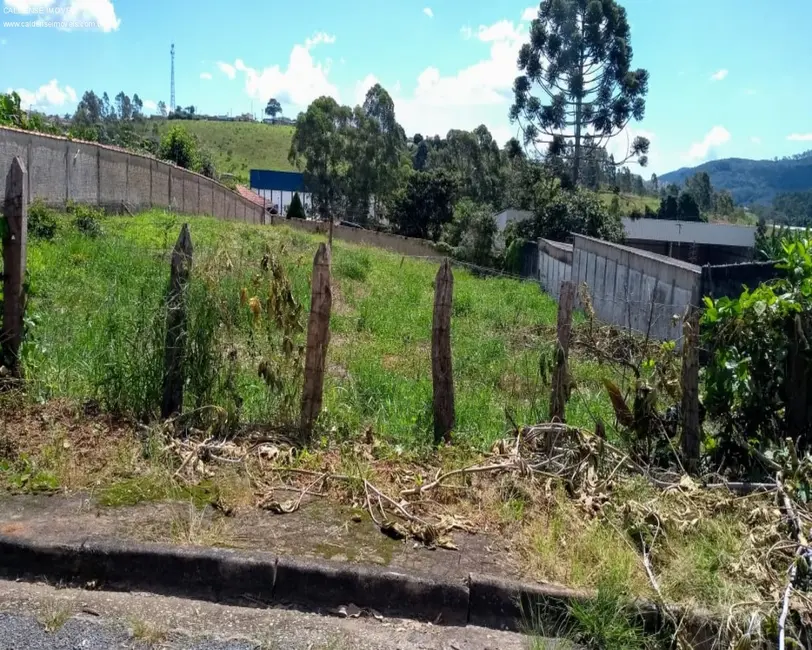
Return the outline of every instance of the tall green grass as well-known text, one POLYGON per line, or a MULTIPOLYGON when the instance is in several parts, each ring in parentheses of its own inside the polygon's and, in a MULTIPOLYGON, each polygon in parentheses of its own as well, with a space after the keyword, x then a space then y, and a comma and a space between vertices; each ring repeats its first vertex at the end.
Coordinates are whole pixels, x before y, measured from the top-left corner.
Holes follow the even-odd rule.
MULTIPOLYGON (((133 218, 109 217, 101 221, 103 235, 91 238, 72 227, 61 228, 54 241, 31 240, 28 268, 33 292, 28 311, 34 322, 23 360, 32 394, 43 399, 59 396, 99 399, 109 409, 152 417, 160 403, 165 326, 164 295, 167 286, 170 252, 184 219, 155 210, 133 218)), ((191 217, 190 227, 195 250, 189 294, 186 407, 192 409, 216 404, 235 421, 277 424, 294 420, 301 380, 296 368, 309 306, 312 259, 320 238, 282 227, 265 228, 191 217), (291 330, 288 343, 266 308, 271 272, 263 268, 263 256, 277 260, 289 285, 300 328, 291 330), (246 298, 257 296, 264 308, 256 323, 248 306, 240 301, 243 288, 246 298)), ((431 368, 430 347, 435 263, 408 259, 385 251, 335 242, 333 253, 334 298, 323 426, 337 435, 349 435, 371 426, 382 438, 410 449, 431 441, 431 368)), ((545 376, 543 359, 552 354, 556 304, 533 283, 499 278, 477 278, 464 269, 454 269, 452 344, 456 397, 457 439, 481 448, 490 444, 514 422, 527 423, 546 419, 549 399, 549 378, 545 376)), ((571 423, 591 427, 595 416, 611 421, 611 408, 599 384, 606 368, 574 359, 572 366, 577 387, 568 408, 571 423)))

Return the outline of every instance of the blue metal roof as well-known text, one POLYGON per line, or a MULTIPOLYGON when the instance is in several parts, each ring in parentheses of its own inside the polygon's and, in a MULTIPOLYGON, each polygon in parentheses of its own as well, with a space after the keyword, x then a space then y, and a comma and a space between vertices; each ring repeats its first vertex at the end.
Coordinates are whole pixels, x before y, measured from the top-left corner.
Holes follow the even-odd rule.
POLYGON ((284 191, 297 192, 305 191, 304 175, 300 172, 294 172, 270 170, 264 170, 252 169, 250 172, 250 187, 253 189, 280 190, 284 191))

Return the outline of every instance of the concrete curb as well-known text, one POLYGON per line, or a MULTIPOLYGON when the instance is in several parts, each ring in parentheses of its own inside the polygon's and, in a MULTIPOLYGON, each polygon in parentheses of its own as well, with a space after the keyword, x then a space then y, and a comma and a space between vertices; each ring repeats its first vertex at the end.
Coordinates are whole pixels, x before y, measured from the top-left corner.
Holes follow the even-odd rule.
MULTIPOLYGON (((351 603, 386 615, 450 625, 474 625, 496 629, 519 631, 540 617, 554 626, 566 617, 573 602, 588 602, 591 594, 554 586, 521 583, 472 572, 464 581, 438 580, 377 567, 275 556, 271 553, 113 541, 88 541, 81 543, 56 543, 0 535, 0 577, 60 582, 86 588, 141 591, 247 606, 294 606, 308 610, 332 609, 351 603)), ((701 613, 694 616, 698 642, 707 637, 715 639, 719 624, 701 613)), ((658 630, 662 620, 654 605, 642 603, 638 612, 645 629, 658 630)))

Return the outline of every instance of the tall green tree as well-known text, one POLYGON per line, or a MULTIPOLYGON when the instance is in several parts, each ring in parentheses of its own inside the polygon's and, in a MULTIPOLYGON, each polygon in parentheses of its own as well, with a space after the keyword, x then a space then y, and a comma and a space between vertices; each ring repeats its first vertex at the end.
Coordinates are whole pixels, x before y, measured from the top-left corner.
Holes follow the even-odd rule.
POLYGON ((713 199, 713 190, 709 176, 707 172, 698 172, 686 180, 685 187, 685 191, 691 195, 701 211, 709 211, 713 206, 712 197, 713 199))
POLYGON ((401 157, 406 153, 406 137, 403 129, 396 119, 394 102, 388 92, 379 84, 376 84, 367 91, 362 108, 366 129, 367 137, 373 146, 372 156, 369 161, 372 177, 372 193, 375 214, 379 212, 380 207, 386 204, 401 182, 401 157))
POLYGON ((347 126, 352 118, 352 111, 346 107, 339 105, 332 97, 322 96, 311 103, 305 112, 300 113, 297 118, 288 158, 292 165, 303 166, 307 188, 312 193, 316 210, 322 219, 327 219, 334 212, 343 196, 344 173, 346 169, 345 154, 347 143, 345 136, 347 126))
POLYGON ((277 114, 282 114, 282 108, 280 103, 276 98, 272 98, 268 100, 266 107, 265 105, 264 113, 270 117, 275 118, 277 114))
MULTIPOLYGON (((514 82, 514 102, 509 113, 511 121, 518 122, 523 131, 525 146, 546 145, 549 150, 565 151, 573 184, 579 183, 585 154, 605 146, 608 140, 618 135, 632 119, 639 121, 644 117, 649 75, 645 69, 633 70, 630 31, 625 9, 614 0, 542 0, 530 30, 530 41, 521 47, 518 58, 519 75, 514 82)), ((646 165, 649 140, 637 135, 619 165, 636 158, 641 165, 646 165)))
POLYGON ((129 96, 122 91, 115 97, 116 103, 117 115, 120 120, 129 120, 132 116, 132 102, 129 96))
POLYGON ((394 197, 389 212, 390 218, 401 235, 437 240, 441 233, 443 225, 452 221, 454 208, 458 195, 457 180, 445 171, 414 172, 409 174, 406 184, 394 197))

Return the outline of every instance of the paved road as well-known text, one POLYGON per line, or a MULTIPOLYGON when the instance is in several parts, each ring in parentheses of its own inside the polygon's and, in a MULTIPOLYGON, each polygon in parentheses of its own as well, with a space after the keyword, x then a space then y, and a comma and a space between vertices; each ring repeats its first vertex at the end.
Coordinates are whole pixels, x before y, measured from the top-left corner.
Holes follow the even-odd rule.
POLYGON ((276 609, 241 608, 148 594, 56 589, 45 585, 0 581, 0 650, 99 650, 165 648, 172 650, 525 650, 530 644, 521 635, 472 627, 459 628, 428 625, 402 619, 343 618, 276 609))

